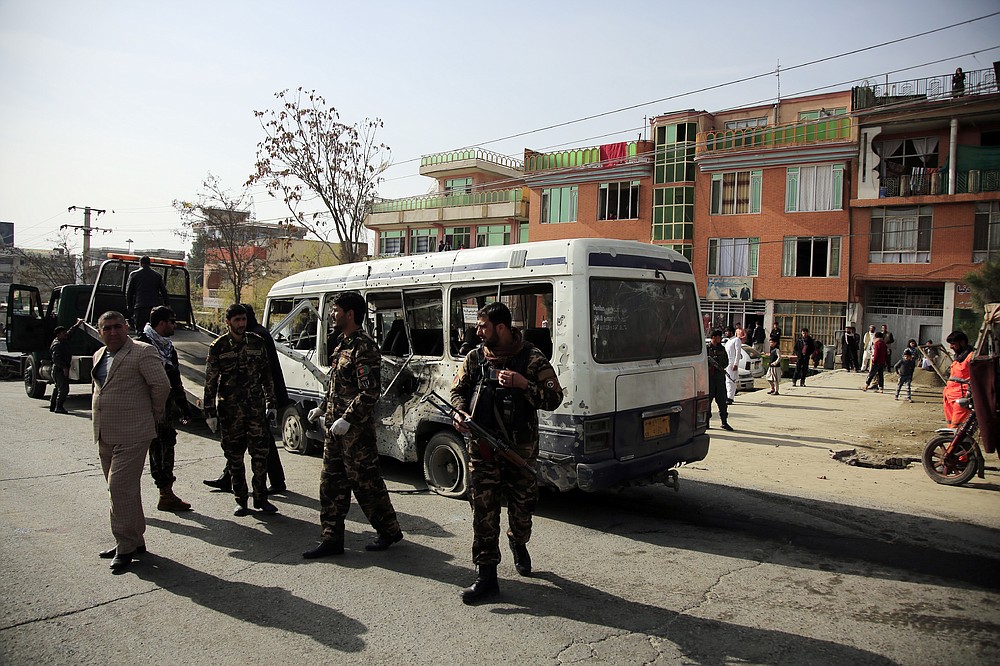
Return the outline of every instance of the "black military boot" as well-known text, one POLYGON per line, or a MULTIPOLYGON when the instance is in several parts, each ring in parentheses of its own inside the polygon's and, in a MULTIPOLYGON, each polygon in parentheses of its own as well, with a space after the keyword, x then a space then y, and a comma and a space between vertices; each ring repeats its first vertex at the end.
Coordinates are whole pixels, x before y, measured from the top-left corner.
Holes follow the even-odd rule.
POLYGON ((232 490, 231 477, 227 467, 220 476, 216 479, 203 480, 204 485, 226 492, 231 492, 232 490))
POLYGON ((461 597, 464 604, 474 604, 483 599, 500 594, 497 578, 497 565, 480 565, 478 568, 478 575, 472 586, 461 591, 461 597))
POLYGON ((263 513, 277 513, 278 509, 275 505, 268 501, 267 497, 265 496, 260 498, 255 498, 253 501, 253 505, 255 509, 263 513))
POLYGON ((302 553, 303 558, 310 559, 314 559, 329 556, 344 554, 344 536, 342 532, 341 534, 323 539, 315 548, 302 553))
POLYGON ((247 506, 247 499, 236 499, 236 506, 232 514, 237 517, 241 517, 249 515, 251 513, 247 506))
POLYGON ((520 575, 527 577, 531 575, 531 560, 527 549, 526 544, 516 544, 512 537, 508 537, 510 549, 513 555, 514 564, 516 569, 520 575))

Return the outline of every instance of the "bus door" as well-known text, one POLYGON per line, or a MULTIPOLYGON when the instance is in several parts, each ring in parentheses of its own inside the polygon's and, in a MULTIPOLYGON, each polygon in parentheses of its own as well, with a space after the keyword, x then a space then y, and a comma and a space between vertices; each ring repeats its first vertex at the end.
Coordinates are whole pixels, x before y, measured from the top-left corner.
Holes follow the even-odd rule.
POLYGON ((416 460, 417 444, 414 436, 427 410, 416 408, 423 393, 433 388, 440 390, 439 379, 445 347, 442 289, 438 285, 395 290, 371 292, 367 294, 370 333, 379 346, 382 360, 380 371, 381 375, 382 395, 375 412, 385 429, 385 440, 380 440, 380 452, 402 460, 416 460))

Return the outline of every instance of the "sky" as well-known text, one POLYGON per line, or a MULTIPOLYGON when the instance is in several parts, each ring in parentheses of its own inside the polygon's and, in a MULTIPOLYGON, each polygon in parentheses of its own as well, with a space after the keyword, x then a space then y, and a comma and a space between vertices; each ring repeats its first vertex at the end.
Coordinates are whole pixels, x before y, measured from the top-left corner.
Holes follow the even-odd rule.
MULTIPOLYGON (((393 162, 379 195, 394 198, 428 193, 435 182, 418 174, 420 156, 475 145, 521 159, 525 148, 544 151, 635 139, 651 116, 682 109, 715 110, 774 101, 779 85, 782 97, 846 89, 863 80, 898 81, 989 68, 1000 58, 1000 14, 944 30, 939 28, 1000 12, 997 0, 840 1, 836 3, 631 1, 552 0, 485 2, 289 0, 283 2, 248 0, 0 0, 0 220, 15 223, 15 244, 30 248, 53 247, 61 225, 81 225, 85 206, 108 211, 91 223, 110 232, 93 235, 93 246, 187 249, 173 200, 195 200, 209 172, 230 190, 240 190, 251 172, 263 133, 253 111, 276 108, 275 92, 288 88, 316 89, 349 123, 376 117, 385 122, 379 136, 390 148, 393 162), (543 131, 533 131, 592 116, 598 117, 543 131)), ((281 220, 287 211, 258 187, 251 190, 258 220, 281 220)))

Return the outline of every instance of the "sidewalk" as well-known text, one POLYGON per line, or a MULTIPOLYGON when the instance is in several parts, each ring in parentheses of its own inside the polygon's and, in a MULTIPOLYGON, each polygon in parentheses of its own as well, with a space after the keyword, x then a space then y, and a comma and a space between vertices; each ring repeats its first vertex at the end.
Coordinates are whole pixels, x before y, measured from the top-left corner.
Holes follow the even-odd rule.
POLYGON ((1000 527, 1000 477, 997 454, 986 454, 986 479, 975 478, 963 487, 940 486, 927 477, 920 462, 912 463, 905 469, 875 469, 851 466, 833 459, 831 453, 848 449, 868 449, 882 455, 919 457, 924 444, 936 428, 944 426, 939 388, 914 385, 914 403, 894 400, 895 375, 886 378, 886 393, 861 392, 865 375, 832 369, 810 377, 805 387, 792 387, 790 380, 782 380, 778 395, 768 395, 765 380, 764 389, 736 395, 735 404, 729 407, 729 421, 736 431, 727 432, 715 427, 710 430, 711 442, 707 460, 680 469, 682 493, 684 477, 710 482, 864 506, 880 507, 889 501, 906 503, 915 515, 928 515, 1000 527))

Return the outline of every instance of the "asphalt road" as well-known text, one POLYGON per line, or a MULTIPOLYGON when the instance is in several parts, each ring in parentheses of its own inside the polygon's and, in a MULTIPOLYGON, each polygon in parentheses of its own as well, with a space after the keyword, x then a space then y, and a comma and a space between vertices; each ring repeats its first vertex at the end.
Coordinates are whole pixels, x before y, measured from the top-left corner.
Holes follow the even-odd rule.
POLYGON ((176 491, 196 509, 183 515, 158 512, 153 482, 144 477, 148 552, 124 575, 113 576, 96 552, 111 545, 106 491, 90 429, 89 396, 75 395, 66 403, 73 416, 51 415, 44 401, 29 400, 17 382, 0 383, 0 594, 0 664, 210 663, 531 663, 1000 664, 1000 531, 1000 475, 994 470, 964 489, 935 486, 916 468, 901 471, 858 469, 832 461, 827 450, 847 445, 870 413, 905 407, 861 400, 832 372, 778 403, 761 393, 739 396, 731 417, 736 433, 715 432, 708 460, 681 470, 681 491, 649 486, 614 493, 546 495, 541 500, 530 547, 537 575, 521 579, 506 556, 500 568, 502 596, 494 603, 466 608, 456 594, 474 578, 470 558, 471 515, 466 503, 426 494, 417 467, 387 462, 383 466, 406 539, 382 554, 362 550, 373 533, 356 505, 349 518, 346 555, 308 563, 299 555, 317 540, 319 458, 283 455, 290 493, 272 497, 282 513, 234 518, 230 495, 208 492, 200 480, 218 475, 223 463, 217 442, 202 428, 180 433, 176 491))

